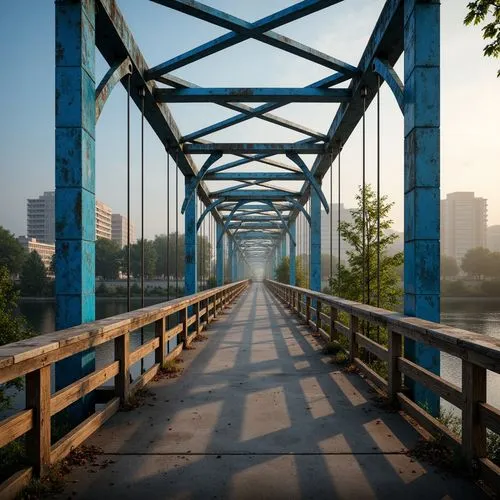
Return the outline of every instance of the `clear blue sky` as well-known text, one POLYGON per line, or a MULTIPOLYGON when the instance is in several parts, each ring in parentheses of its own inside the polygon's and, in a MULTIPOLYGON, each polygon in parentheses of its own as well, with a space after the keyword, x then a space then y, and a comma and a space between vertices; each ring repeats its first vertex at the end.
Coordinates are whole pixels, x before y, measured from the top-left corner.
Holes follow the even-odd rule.
MULTIPOLYGON (((18 0, 4 5, 0 22, 0 62, 2 69, 0 88, 0 223, 17 234, 25 234, 26 200, 54 187, 54 5, 52 1, 18 0)), ((498 194, 500 155, 499 98, 500 80, 495 77, 499 61, 483 59, 482 54, 483 43, 479 29, 463 27, 466 0, 447 0, 442 6, 442 193, 469 189, 489 199, 489 224, 500 224, 500 198, 498 194)), ((179 76, 207 86, 302 86, 329 74, 325 69, 255 41, 249 41, 175 72, 179 76)), ((384 2, 380 0, 346 0, 317 14, 283 27, 278 31, 355 65, 358 61, 384 2)), ((151 67, 226 31, 144 0, 119 0, 119 5, 151 67)), ((97 197, 117 212, 125 213, 125 91, 118 86, 107 103, 97 126, 97 197)), ((391 94, 385 88, 382 94, 382 128, 383 190, 396 202, 393 213, 396 230, 403 226, 402 117, 391 94)), ((150 237, 165 230, 164 196, 165 158, 161 144, 148 129, 146 148, 146 235, 150 237)), ((254 140, 259 141, 298 140, 301 136, 261 121, 254 120, 214 135, 210 139, 224 141, 254 140)), ((233 114, 217 106, 180 104, 170 107, 182 132, 187 133, 233 114)), ((206 3, 251 21, 294 3, 285 0, 249 1, 213 0, 206 3)), ((337 105, 297 104, 281 109, 278 114, 326 132, 337 105)), ((360 133, 357 129, 344 151, 343 196, 347 206, 352 205, 355 190, 361 179, 360 133)), ((375 179, 375 109, 370 109, 367 116, 369 181, 375 179)), ((135 109, 132 118, 134 185, 139 187, 139 114, 135 109)), ((139 220, 139 196, 135 189, 132 202, 135 222, 139 220)), ((102 57, 97 55, 98 81, 107 69, 102 57)), ((325 190, 329 198, 328 175, 325 190)), ((401 62, 396 69, 402 74, 401 62)))

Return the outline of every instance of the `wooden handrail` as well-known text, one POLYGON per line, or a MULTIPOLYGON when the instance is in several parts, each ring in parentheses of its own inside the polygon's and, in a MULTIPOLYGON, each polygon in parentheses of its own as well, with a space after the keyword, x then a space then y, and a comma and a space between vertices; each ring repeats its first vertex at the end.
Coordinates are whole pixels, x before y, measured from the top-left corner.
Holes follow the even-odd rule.
POLYGON ((327 340, 338 341, 339 334, 345 337, 349 346, 347 350, 351 361, 373 382, 386 393, 392 402, 399 405, 431 433, 441 433, 450 443, 459 445, 470 469, 475 473, 479 472, 484 480, 500 492, 500 468, 486 458, 486 430, 500 433, 500 411, 486 403, 487 370, 500 374, 500 340, 490 336, 475 333, 363 304, 318 292, 266 279, 265 284, 274 295, 305 320, 306 325, 321 333, 327 340), (402 349, 404 337, 433 347, 462 360, 462 389, 404 357, 402 349), (462 410, 462 429, 461 438, 452 434, 440 422, 411 400, 403 392, 403 375, 417 382, 462 410), (388 329, 388 345, 384 346, 365 335, 359 328, 360 322, 388 329), (387 364, 387 380, 378 374, 359 355, 360 347, 387 364), (344 313, 349 320, 348 325, 339 321, 339 313, 344 313), (325 307, 330 310, 330 317, 323 312, 325 307), (328 325, 329 332, 322 328, 322 324, 328 325), (318 304, 316 310, 311 306, 311 302, 318 304), (311 312, 314 312, 315 322, 311 320, 311 312))
POLYGON ((34 475, 44 475, 50 465, 63 458, 74 448, 84 441, 119 409, 120 404, 124 404, 136 390, 144 386, 153 378, 164 363, 178 356, 191 340, 203 330, 217 314, 221 314, 225 306, 235 300, 250 284, 248 279, 130 312, 6 345, 0 347, 0 383, 4 383, 21 376, 26 376, 26 408, 0 422, 0 446, 4 446, 26 433, 27 455, 31 462, 31 467, 18 472, 0 485, 0 498, 13 498, 34 475), (83 377, 51 395, 51 365, 64 358, 110 341, 114 341, 115 359, 108 365, 83 377), (51 446, 51 417, 96 389, 114 377, 115 383, 111 391, 112 399, 104 406, 51 446), (155 337, 130 352, 130 333, 154 323, 155 337), (155 359, 153 366, 130 383, 130 366, 154 351, 155 359), (164 352, 169 339, 180 335, 180 344, 169 353, 164 352), (168 329, 168 318, 178 312, 178 324, 168 329))

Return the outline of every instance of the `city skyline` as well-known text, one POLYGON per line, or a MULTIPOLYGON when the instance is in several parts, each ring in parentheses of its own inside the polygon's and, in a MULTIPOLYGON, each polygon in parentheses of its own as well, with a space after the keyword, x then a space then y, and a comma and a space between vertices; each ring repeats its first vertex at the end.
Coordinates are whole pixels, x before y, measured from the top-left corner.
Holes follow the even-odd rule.
MULTIPOLYGON (((25 19, 26 0, 10 5, 0 22, 0 60, 19 75, 18 83, 3 80, 0 104, 5 111, 0 119, 6 134, 1 138, 2 155, 0 168, 2 185, 10 185, 0 200, 1 224, 17 234, 21 234, 24 222, 19 205, 33 193, 53 189, 54 167, 54 77, 53 72, 54 14, 53 5, 42 2, 28 5, 37 14, 25 19), (10 99, 29 81, 26 65, 20 63, 27 58, 32 62, 30 70, 47 76, 38 83, 36 96, 26 92, 23 101, 10 99), (32 144, 31 148, 23 148, 18 137, 32 144), (17 48, 15 59, 9 48, 14 44, 17 48)), ((496 182, 485 183, 484 179, 495 178, 500 150, 496 117, 500 111, 500 100, 490 98, 498 92, 497 63, 482 56, 483 42, 479 28, 463 26, 467 1, 444 3, 442 7, 442 86, 448 90, 442 97, 442 193, 469 189, 490 200, 490 224, 500 224, 500 198, 496 197, 496 182), (464 57, 468 62, 468 72, 461 70, 464 57), (482 127, 470 127, 471 122, 481 123, 482 127), (465 99, 473 91, 474 99, 465 99)), ((206 85, 239 85, 244 78, 250 85, 305 85, 311 79, 323 77, 324 70, 292 56, 264 48, 256 42, 250 42, 179 71, 179 76, 206 85), (269 81, 270 66, 278 70, 279 80, 269 81), (221 68, 216 74, 209 70, 215 65, 221 68), (246 62, 250 60, 259 61, 257 67, 246 62)), ((352 36, 352 32, 369 33, 379 14, 383 1, 351 0, 283 28, 285 35, 293 30, 303 41, 320 50, 337 55, 350 63, 356 64, 367 37, 352 36), (353 24, 338 21, 348 18, 353 24)), ((200 21, 196 23, 197 30, 185 29, 190 19, 149 2, 140 3, 129 0, 120 0, 119 4, 144 51, 148 64, 153 65, 218 33, 222 30, 200 21), (168 44, 150 36, 159 26, 169 28, 168 44)), ((126 152, 124 119, 126 112, 126 94, 120 86, 112 92, 97 126, 96 161, 97 198, 105 199, 121 213, 125 213, 126 152)), ((393 141, 394 136, 402 136, 402 117, 394 98, 384 84, 381 91, 382 113, 382 190, 395 204, 392 214, 397 232, 403 229, 403 158, 402 141, 393 141)), ((165 154, 162 146, 147 124, 145 132, 146 145, 146 238, 165 232, 165 154)), ((354 196, 361 179, 361 131, 359 126, 344 147, 342 165, 342 198, 346 206, 353 204, 354 196)), ((202 112, 193 113, 192 105, 174 104, 169 106, 183 134, 230 115, 211 105, 201 105, 202 112)), ((236 142, 244 135, 256 140, 282 140, 282 131, 269 124, 260 122, 247 124, 214 134, 209 139, 236 142)), ((320 131, 326 129, 337 106, 332 104, 311 105, 309 113, 299 104, 285 106, 280 112, 283 117, 294 120, 299 112, 305 124, 320 131)), ((139 153, 140 113, 132 106, 132 219, 138 219, 140 212, 140 158, 139 153)), ((259 0, 250 5, 220 0, 216 6, 250 20, 258 10, 261 14, 289 5, 285 0, 278 0, 271 5, 259 0)), ((375 178, 375 108, 371 105, 367 113, 367 180, 373 183, 375 178)), ((98 81, 107 68, 99 54, 96 61, 98 81)), ((325 195, 329 198, 329 173, 322 182, 325 195)), ((183 176, 180 175, 180 204, 183 199, 183 176)), ((395 67, 402 76, 402 58, 395 67)), ((175 211, 171 209, 170 226, 174 223, 175 211)), ((172 182, 174 177, 173 158, 170 163, 172 182)), ((174 200, 174 187, 171 181, 170 198, 174 200)), ((181 216, 179 227, 183 232, 184 222, 181 216)), ((215 189, 215 184, 209 182, 209 189, 215 189)))

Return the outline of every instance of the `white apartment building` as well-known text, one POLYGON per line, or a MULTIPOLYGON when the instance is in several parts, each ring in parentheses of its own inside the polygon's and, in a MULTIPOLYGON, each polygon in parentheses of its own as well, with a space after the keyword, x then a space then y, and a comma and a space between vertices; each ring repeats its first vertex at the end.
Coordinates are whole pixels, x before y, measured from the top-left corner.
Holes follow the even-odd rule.
MULTIPOLYGON (((322 210, 321 213, 321 253, 330 255, 330 246, 332 246, 332 253, 336 258, 338 255, 338 227, 339 209, 341 222, 352 222, 352 216, 350 210, 345 208, 344 204, 340 204, 340 210, 338 204, 331 204, 329 214, 322 210), (333 230, 333 239, 331 242, 331 226, 333 230)), ((351 247, 341 238, 340 251, 341 260, 347 260, 347 251, 351 247)))
POLYGON ((35 239, 39 243, 53 244, 55 240, 55 195, 54 191, 44 192, 39 198, 27 199, 27 239, 35 239))
POLYGON ((112 239, 112 209, 108 206, 101 202, 96 199, 96 238, 112 239))
MULTIPOLYGON (((119 214, 112 214, 112 235, 111 239, 119 244, 121 248, 127 245, 127 226, 128 218, 119 214)), ((131 243, 135 243, 135 227, 132 222, 130 225, 130 239, 131 243)))
POLYGON ((37 241, 37 239, 24 236, 19 236, 17 239, 21 245, 25 248, 28 253, 35 251, 39 254, 47 270, 49 270, 52 258, 55 252, 55 244, 49 244, 37 241))
POLYGON ((487 247, 487 200, 484 198, 476 198, 473 192, 456 192, 448 194, 445 200, 441 200, 441 253, 454 258, 460 263, 468 250, 478 247, 487 247))

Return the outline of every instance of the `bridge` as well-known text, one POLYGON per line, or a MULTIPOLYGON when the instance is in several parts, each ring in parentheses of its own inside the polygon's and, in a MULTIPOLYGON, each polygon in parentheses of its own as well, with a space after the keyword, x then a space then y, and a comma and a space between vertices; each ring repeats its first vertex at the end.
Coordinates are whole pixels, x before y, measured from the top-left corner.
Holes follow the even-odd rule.
MULTIPOLYGON (((228 30, 225 34, 155 66, 149 66, 115 0, 56 0, 56 154, 56 332, 0 347, 0 384, 25 376, 26 407, 0 422, 1 446, 23 438, 28 464, 1 484, 0 493, 13 498, 33 477, 45 477, 51 467, 84 442, 98 444, 112 465, 90 473, 74 470, 72 490, 83 498, 100 493, 134 498, 141 494, 175 497, 217 495, 244 498, 255 491, 262 497, 304 497, 331 494, 340 498, 398 495, 468 498, 482 495, 474 484, 455 477, 440 478, 431 466, 412 460, 405 452, 417 446, 419 432, 430 432, 458 451, 470 476, 499 491, 499 467, 488 457, 487 433, 500 433, 500 411, 487 401, 487 374, 499 372, 500 344, 493 338, 440 325, 439 219, 440 3, 428 0, 386 0, 359 62, 346 62, 279 33, 280 27, 326 9, 332 14, 340 0, 303 0, 251 23, 194 0, 152 0, 157 4, 228 30), (379 294, 366 296, 362 304, 321 292, 321 212, 332 207, 335 168, 340 193, 341 151, 358 125, 362 127, 362 194, 366 188, 366 110, 374 102, 380 131, 380 86, 387 85, 404 117, 404 312, 398 313, 377 307, 379 294), (126 262, 128 313, 95 321, 95 230, 96 124, 111 93, 121 85, 127 93, 127 217, 130 222, 131 168, 131 106, 136 105, 141 117, 141 248, 142 308, 131 310, 130 230, 126 262), (165 151, 167 187, 174 167, 176 196, 165 190, 166 210, 184 214, 184 295, 147 308, 144 303, 144 231, 145 123, 151 127, 165 151), (247 40, 256 40, 328 69, 329 75, 304 87, 203 87, 174 75, 174 71, 247 40), (264 120, 302 139, 278 143, 214 142, 206 138, 250 120, 264 120), (229 118, 183 135, 175 121, 168 103, 212 103, 235 112, 229 118), (327 131, 321 132, 277 115, 275 110, 292 103, 338 103, 338 108, 327 131), (199 235, 209 231, 215 247, 216 287, 200 290, 199 235), (461 415, 461 435, 453 434, 439 419, 441 399, 450 402, 461 415), (462 380, 452 384, 439 375, 442 352, 461 361, 462 380), (301 245, 308 257, 308 287, 297 287, 296 256, 301 245), (322 352, 324 344, 347 356, 349 371, 344 371, 322 352), (290 257, 289 284, 274 282, 277 267, 284 257, 290 257), (153 398, 144 406, 126 413, 132 402, 146 385, 153 398), (100 82, 96 82, 95 53, 97 49, 110 67, 100 82), (107 344, 113 360, 103 366, 96 365, 96 351, 107 344), (181 355, 185 370, 179 378, 169 378, 181 355), (72 429, 61 435, 58 414, 66 416, 72 429), (404 56, 404 75, 400 78, 393 66, 404 56), (184 177, 184 193, 179 197, 179 173, 184 177), (322 186, 330 178, 330 203, 322 186), (371 333, 385 331, 387 343, 371 333), (135 350, 131 345, 132 336, 141 340, 135 350)), ((366 232, 366 208, 363 204, 363 281, 371 282, 366 232)), ((377 196, 380 200, 380 132, 377 138, 377 196)))

